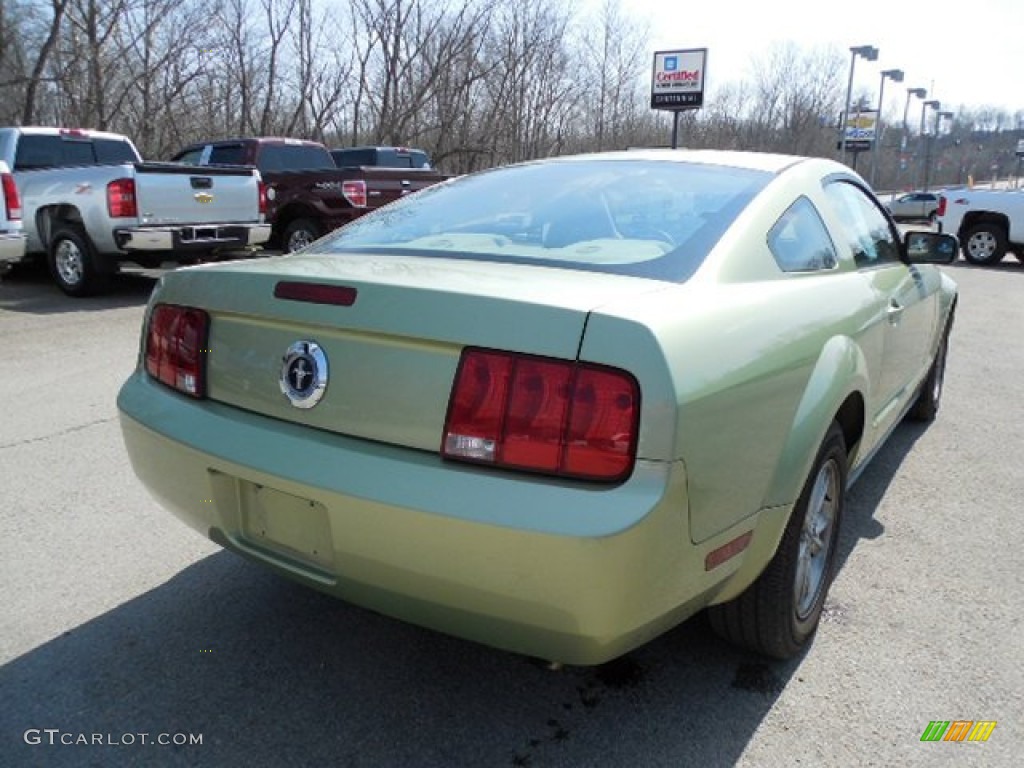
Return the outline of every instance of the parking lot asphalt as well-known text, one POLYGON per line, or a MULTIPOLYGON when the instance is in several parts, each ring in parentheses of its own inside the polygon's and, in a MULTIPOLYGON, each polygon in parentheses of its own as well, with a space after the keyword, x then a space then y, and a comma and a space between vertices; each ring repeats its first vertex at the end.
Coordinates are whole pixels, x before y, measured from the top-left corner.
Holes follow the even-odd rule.
POLYGON ((627 766, 1019 766, 1024 742, 1023 516, 1024 400, 1024 266, 1010 257, 1002 267, 981 269, 960 264, 947 268, 961 288, 941 413, 932 426, 902 425, 851 491, 841 539, 841 565, 818 637, 807 654, 789 663, 770 663, 721 643, 699 617, 604 668, 547 669, 543 664, 396 622, 293 585, 210 544, 160 508, 136 482, 121 442, 113 398, 135 363, 143 306, 154 283, 152 272, 121 275, 109 295, 88 300, 67 300, 40 271, 22 270, 0 283, 0 764, 6 766, 483 766, 627 766), (921 742, 922 733, 933 720, 986 720, 998 723, 985 743, 921 742))

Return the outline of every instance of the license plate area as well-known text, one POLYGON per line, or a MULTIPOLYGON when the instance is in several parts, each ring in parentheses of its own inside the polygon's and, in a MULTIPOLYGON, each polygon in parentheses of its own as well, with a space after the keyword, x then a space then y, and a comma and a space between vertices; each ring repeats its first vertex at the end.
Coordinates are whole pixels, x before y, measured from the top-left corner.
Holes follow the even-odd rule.
POLYGON ((189 243, 194 242, 214 241, 214 242, 222 240, 227 238, 222 236, 219 228, 215 227, 188 227, 183 230, 182 236, 182 240, 189 243))
POLYGON ((329 521, 326 508, 318 502, 295 496, 241 479, 238 483, 239 508, 241 515, 241 537, 251 546, 272 551, 328 571, 333 571, 333 546, 329 521))

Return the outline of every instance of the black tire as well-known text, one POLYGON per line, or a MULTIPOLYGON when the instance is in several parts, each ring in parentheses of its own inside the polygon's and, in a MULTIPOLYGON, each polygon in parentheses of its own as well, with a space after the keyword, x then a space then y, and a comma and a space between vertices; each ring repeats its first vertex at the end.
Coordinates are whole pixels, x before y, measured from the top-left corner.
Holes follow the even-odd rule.
POLYGON ((965 259, 972 264, 981 265, 991 265, 999 263, 1004 257, 1008 248, 1008 240, 1006 230, 999 224, 995 222, 982 222, 966 231, 962 240, 962 249, 965 259))
POLYGON ((48 251, 48 264, 51 275, 60 289, 69 296, 80 297, 91 295, 104 287, 107 276, 97 269, 95 250, 84 231, 79 227, 72 225, 64 225, 56 229, 50 239, 48 251))
POLYGON ((939 410, 943 388, 949 337, 952 320, 952 315, 944 331, 929 372, 921 386, 917 399, 906 415, 910 421, 929 422, 934 420, 939 410))
POLYGON ((927 219, 930 225, 934 225, 937 219, 937 211, 933 210, 928 214, 927 219))
POLYGON ((282 250, 286 253, 291 253, 305 247, 319 238, 322 233, 318 223, 310 219, 301 218, 291 221, 285 229, 281 239, 282 250))
POLYGON ((838 424, 833 421, 820 447, 810 473, 791 515, 776 554, 756 581, 734 600, 707 609, 711 626, 721 636, 732 643, 778 659, 791 658, 803 650, 812 639, 817 629, 827 593, 836 569, 839 530, 845 505, 847 474, 847 450, 843 434, 838 424), (803 587, 798 598, 798 586, 803 587))

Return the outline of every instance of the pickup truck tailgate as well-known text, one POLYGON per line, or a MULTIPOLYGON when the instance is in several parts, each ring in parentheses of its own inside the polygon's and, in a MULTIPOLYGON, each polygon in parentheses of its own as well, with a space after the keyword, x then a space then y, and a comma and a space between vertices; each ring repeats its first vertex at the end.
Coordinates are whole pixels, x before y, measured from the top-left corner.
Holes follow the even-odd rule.
POLYGON ((431 169, 413 169, 370 167, 361 167, 361 171, 365 179, 367 187, 367 206, 372 209, 385 205, 399 198, 450 178, 431 169))
POLYGON ((136 196, 138 204, 140 225, 161 225, 211 223, 238 223, 258 221, 258 178, 254 169, 249 167, 194 166, 172 163, 142 163, 136 165, 136 196))

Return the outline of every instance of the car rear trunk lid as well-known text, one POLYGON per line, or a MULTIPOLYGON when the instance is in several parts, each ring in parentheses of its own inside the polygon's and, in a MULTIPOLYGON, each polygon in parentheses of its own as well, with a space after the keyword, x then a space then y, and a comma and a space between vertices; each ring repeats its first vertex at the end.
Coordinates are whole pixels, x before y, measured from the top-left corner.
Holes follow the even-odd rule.
POLYGON ((238 262, 169 274, 156 301, 200 306, 211 314, 208 360, 208 394, 211 399, 274 418, 348 435, 432 451, 439 449, 452 383, 463 346, 476 346, 572 360, 576 359, 590 310, 628 295, 663 289, 666 283, 636 278, 530 266, 386 256, 305 254, 281 259, 238 262), (281 382, 287 352, 297 341, 317 344, 326 359, 327 379, 322 398, 312 407, 295 407, 281 382), (342 288, 352 300, 349 305, 274 298, 275 288, 282 282, 342 288))

